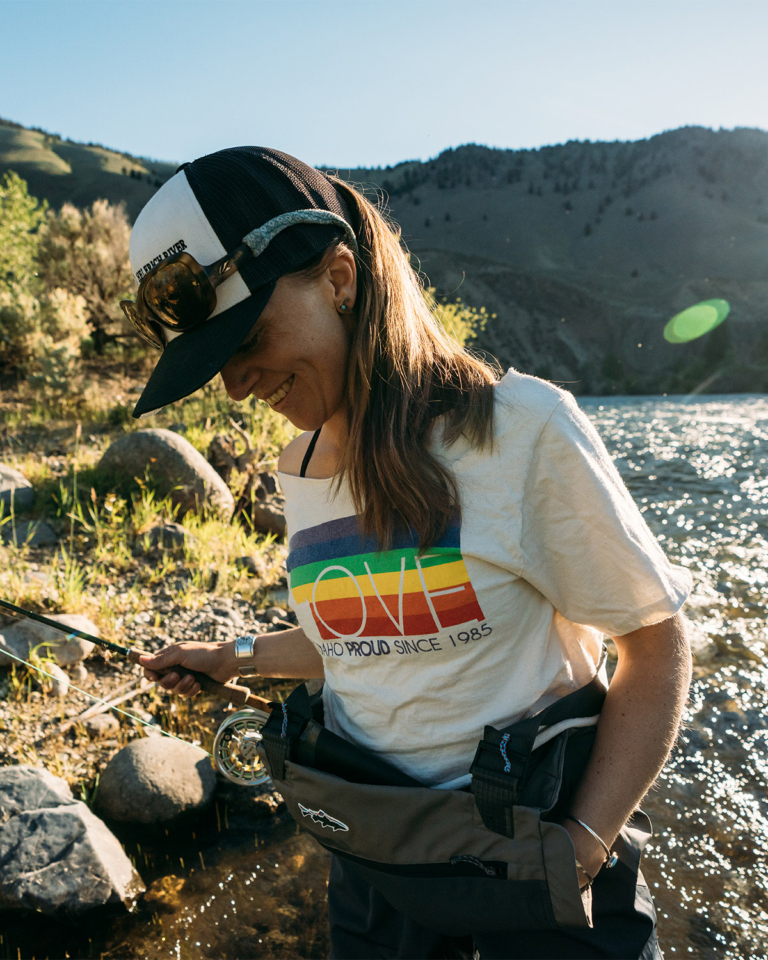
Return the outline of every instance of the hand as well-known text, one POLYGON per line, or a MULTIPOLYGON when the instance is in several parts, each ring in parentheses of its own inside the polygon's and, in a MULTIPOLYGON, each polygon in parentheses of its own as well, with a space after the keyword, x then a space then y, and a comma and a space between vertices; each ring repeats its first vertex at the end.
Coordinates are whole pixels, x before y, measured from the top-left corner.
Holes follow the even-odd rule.
POLYGON ((158 683, 165 689, 181 695, 192 697, 200 692, 200 685, 189 675, 183 676, 169 668, 179 666, 207 675, 218 682, 225 683, 238 675, 233 641, 217 643, 207 643, 192 641, 186 641, 168 646, 156 655, 142 655, 139 660, 147 679, 158 683))

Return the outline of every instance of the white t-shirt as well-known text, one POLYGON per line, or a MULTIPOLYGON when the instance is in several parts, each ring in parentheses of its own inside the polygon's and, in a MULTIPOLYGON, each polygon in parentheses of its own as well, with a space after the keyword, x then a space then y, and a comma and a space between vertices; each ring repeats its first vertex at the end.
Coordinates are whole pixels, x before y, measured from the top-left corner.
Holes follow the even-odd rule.
POLYGON ((448 786, 463 782, 486 724, 501 728, 536 712, 592 679, 598 669, 603 635, 619 636, 674 615, 690 592, 690 573, 668 562, 635 505, 594 428, 570 395, 548 383, 510 370, 496 388, 494 448, 478 451, 462 438, 447 449, 436 434, 431 448, 456 473, 463 512, 434 547, 420 556, 413 534, 396 537, 391 549, 379 554, 375 541, 360 536, 351 497, 343 487, 334 497, 333 481, 281 475, 289 539, 289 600, 304 631, 324 658, 325 726, 343 737, 371 749, 425 784, 448 786))

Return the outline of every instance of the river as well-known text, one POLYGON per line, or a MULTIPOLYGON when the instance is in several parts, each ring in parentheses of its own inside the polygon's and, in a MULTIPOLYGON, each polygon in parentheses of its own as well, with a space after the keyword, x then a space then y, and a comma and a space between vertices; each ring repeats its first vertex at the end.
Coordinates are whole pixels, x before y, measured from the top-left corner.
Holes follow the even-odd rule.
MULTIPOLYGON (((644 804, 656 828, 642 867, 656 899, 662 946, 666 956, 718 960, 768 957, 768 729, 768 669, 766 665, 768 576, 768 397, 739 395, 678 398, 586 398, 579 402, 598 428, 630 490, 671 559, 691 569, 695 587, 688 612, 694 626, 695 663, 693 684, 682 735, 656 787, 644 804)), ((324 957, 327 950, 323 906, 328 855, 291 827, 261 841, 246 822, 205 840, 204 858, 192 868, 176 853, 153 851, 151 863, 167 861, 167 868, 151 867, 152 899, 130 916, 107 915, 88 928, 53 924, 49 929, 71 956, 173 958, 324 957)), ((22 956, 62 956, 47 942, 21 935, 0 942, 0 958, 22 956)))
POLYGON ((668 957, 759 959, 768 956, 768 734, 768 666, 766 661, 768 593, 768 397, 743 395, 718 397, 585 399, 580 403, 596 425, 643 514, 670 558, 690 569, 695 585, 687 612, 693 623, 697 652, 690 699, 680 740, 655 789, 643 805, 653 819, 655 834, 643 866, 656 900, 662 945, 668 957))

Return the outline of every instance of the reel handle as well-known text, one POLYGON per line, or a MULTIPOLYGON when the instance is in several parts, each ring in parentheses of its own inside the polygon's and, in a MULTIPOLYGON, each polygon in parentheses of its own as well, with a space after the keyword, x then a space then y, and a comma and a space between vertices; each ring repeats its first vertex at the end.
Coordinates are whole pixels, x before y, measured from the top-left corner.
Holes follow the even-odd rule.
MULTIPOLYGON (((255 695, 246 687, 229 683, 224 684, 216 681, 207 675, 178 666, 173 666, 160 671, 155 671, 162 676, 175 671, 180 677, 190 675, 199 683, 202 690, 218 698, 242 707, 250 707, 270 713, 269 701, 255 695)), ((136 664, 140 665, 140 658, 145 652, 131 649, 127 655, 127 659, 136 664)))

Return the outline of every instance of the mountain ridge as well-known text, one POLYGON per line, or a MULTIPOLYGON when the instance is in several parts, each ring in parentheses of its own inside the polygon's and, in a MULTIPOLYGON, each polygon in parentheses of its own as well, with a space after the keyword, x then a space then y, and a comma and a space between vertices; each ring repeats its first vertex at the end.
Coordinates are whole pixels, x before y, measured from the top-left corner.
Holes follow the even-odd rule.
MULTIPOLYGON (((566 383, 577 393, 728 391, 768 391, 768 132, 751 128, 716 131, 690 125, 635 142, 576 142, 525 150, 508 150, 471 144, 448 149, 428 161, 406 161, 391 167, 336 170, 340 176, 384 196, 407 245, 439 295, 460 297, 495 314, 474 344, 506 364, 566 383), (694 302, 717 297, 729 300, 733 311, 723 327, 691 344, 669 345, 661 336, 666 319, 694 302)), ((132 219, 176 165, 147 160, 92 144, 76 144, 56 136, 0 120, 0 172, 13 168, 30 184, 30 191, 57 206, 67 200, 83 207, 99 197, 124 204, 132 219)))

